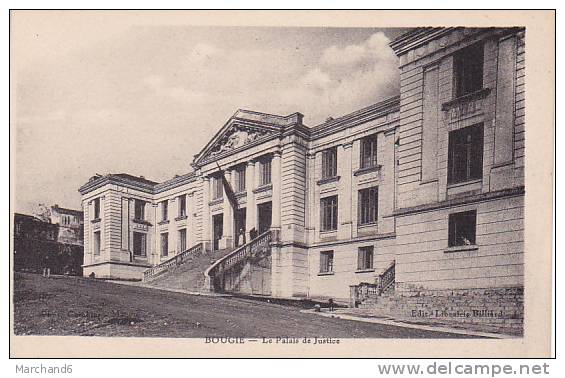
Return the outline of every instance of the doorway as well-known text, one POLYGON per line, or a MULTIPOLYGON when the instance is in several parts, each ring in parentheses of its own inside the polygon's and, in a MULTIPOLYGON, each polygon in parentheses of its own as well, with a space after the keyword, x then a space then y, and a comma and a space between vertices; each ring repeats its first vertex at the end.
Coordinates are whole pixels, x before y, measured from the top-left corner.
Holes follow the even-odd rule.
POLYGON ((260 235, 270 229, 271 225, 272 213, 272 205, 271 201, 266 203, 260 204, 257 206, 258 212, 258 229, 260 235))
POLYGON ((219 250, 220 240, 223 236, 223 214, 215 214, 217 215, 213 215, 213 250, 219 250))
POLYGON ((234 212, 234 236, 235 246, 238 247, 246 243, 245 237, 246 225, 246 208, 238 209, 234 212), (241 236, 241 231, 243 231, 243 236, 241 236))

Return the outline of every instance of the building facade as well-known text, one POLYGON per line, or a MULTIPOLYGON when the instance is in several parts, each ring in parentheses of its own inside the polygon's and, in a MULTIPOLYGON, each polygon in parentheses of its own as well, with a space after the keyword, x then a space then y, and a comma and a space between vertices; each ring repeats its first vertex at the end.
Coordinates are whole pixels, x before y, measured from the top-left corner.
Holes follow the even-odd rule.
POLYGON ((147 270, 202 242, 204 250, 232 250, 268 230, 276 231, 269 263, 269 295, 278 297, 350 299, 352 287, 392 277, 397 292, 410 294, 416 291, 503 289, 521 290, 523 283, 524 123, 524 30, 512 28, 418 28, 399 37, 390 44, 399 58, 400 82, 399 95, 311 128, 303 124, 300 112, 284 116, 238 110, 191 162, 192 172, 159 183, 126 174, 95 175, 82 188, 84 217, 84 275, 137 279, 147 270), (228 197, 222 174, 233 189, 236 206, 228 197))
POLYGON ((83 230, 84 232, 83 211, 59 207, 58 205, 52 205, 50 212, 50 222, 59 225, 58 232, 57 241, 61 243, 77 245, 83 245, 83 230))

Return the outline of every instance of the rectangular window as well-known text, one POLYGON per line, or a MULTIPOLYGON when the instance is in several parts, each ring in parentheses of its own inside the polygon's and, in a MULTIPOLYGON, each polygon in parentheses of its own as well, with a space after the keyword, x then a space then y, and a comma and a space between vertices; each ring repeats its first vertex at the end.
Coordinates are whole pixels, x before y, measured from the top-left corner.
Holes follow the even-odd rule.
POLYGON ((330 196, 332 197, 321 198, 321 231, 330 231, 337 230, 337 226, 338 216, 337 214, 338 210, 338 196, 330 196))
POLYGON ((97 198, 93 200, 94 208, 94 218, 92 219, 99 219, 100 217, 100 198, 97 198))
POLYGON ((329 178, 337 176, 337 147, 332 147, 322 152, 322 178, 329 178))
POLYGON ((333 272, 333 259, 334 255, 333 251, 324 251, 320 253, 320 273, 329 273, 333 272))
POLYGON ((179 252, 184 252, 187 248, 187 234, 186 229, 180 229, 179 232, 179 252))
POLYGON ((368 168, 377 167, 377 135, 372 135, 361 140, 360 157, 360 163, 361 169, 368 168))
POLYGON ((178 197, 178 201, 179 205, 178 210, 178 216, 181 217, 185 217, 187 214, 186 199, 186 195, 182 195, 178 197))
POLYGON ((484 49, 482 44, 476 44, 465 48, 455 53, 453 62, 454 72, 455 98, 480 90, 483 86, 483 71, 484 49))
POLYGON ((223 186, 222 179, 219 177, 214 177, 212 180, 212 186, 213 194, 212 192, 213 198, 213 200, 223 198, 223 186))
POLYGON ((359 204, 358 224, 363 225, 375 223, 377 222, 378 210, 378 187, 373 187, 365 189, 359 190, 358 200, 359 204))
POLYGON ((161 233, 161 256, 168 256, 168 233, 161 233))
POLYGON ((135 199, 135 219, 138 220, 145 220, 145 202, 140 200, 135 199))
POLYGON ((246 190, 246 173, 245 166, 239 166, 241 167, 237 167, 234 171, 234 179, 235 183, 234 188, 235 192, 241 192, 246 190))
POLYGON ((168 200, 166 200, 161 202, 161 220, 163 221, 167 221, 168 219, 168 200))
POLYGON ((133 250, 134 256, 146 257, 146 235, 143 233, 137 232, 133 232, 133 250))
POLYGON ((98 231, 93 233, 94 239, 93 247, 93 251, 94 255, 100 255, 101 245, 101 235, 100 231, 98 231))
POLYGON ((476 210, 469 211, 449 214, 449 247, 469 245, 476 245, 476 210))
POLYGON ((358 253, 358 264, 357 269, 360 270, 366 270, 373 269, 373 246, 365 246, 367 247, 363 247, 359 248, 358 253))
POLYGON ((448 183, 458 183, 482 178, 483 152, 483 123, 449 132, 448 160, 448 183))
POLYGON ((261 186, 271 184, 271 161, 270 159, 268 160, 264 160, 260 162, 260 184, 261 186))

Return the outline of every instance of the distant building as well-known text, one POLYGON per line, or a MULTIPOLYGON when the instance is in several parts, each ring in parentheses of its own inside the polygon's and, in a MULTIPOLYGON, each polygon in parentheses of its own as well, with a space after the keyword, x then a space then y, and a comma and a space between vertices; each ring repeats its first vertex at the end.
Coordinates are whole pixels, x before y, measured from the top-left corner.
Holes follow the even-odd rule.
POLYGON ((43 216, 35 216, 18 213, 14 214, 14 271, 41 272, 43 268, 50 267, 53 274, 71 274, 78 275, 82 274, 83 248, 83 219, 81 211, 60 208, 56 205, 51 208, 51 213, 49 217, 43 216))
POLYGON ((83 245, 83 234, 84 230, 83 221, 83 211, 59 207, 57 204, 51 207, 51 214, 50 219, 51 223, 58 224, 59 226, 59 230, 57 238, 58 242, 79 245, 83 245))

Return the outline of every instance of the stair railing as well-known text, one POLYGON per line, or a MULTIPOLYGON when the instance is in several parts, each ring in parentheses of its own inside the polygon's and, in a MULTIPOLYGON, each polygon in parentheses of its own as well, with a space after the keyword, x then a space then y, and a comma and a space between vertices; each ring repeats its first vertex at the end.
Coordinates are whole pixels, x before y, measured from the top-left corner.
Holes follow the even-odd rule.
POLYGON ((270 249, 270 245, 273 240, 273 230, 268 230, 249 242, 241 246, 212 264, 204 273, 206 282, 206 286, 210 291, 214 291, 214 279, 223 275, 224 273, 242 262, 252 258, 257 258, 263 255, 266 256, 270 249))
POLYGON ((394 285, 395 281, 395 261, 393 260, 378 277, 378 295, 380 295, 392 286, 394 285))
POLYGON ((152 278, 157 276, 172 268, 180 265, 187 261, 189 256, 197 253, 201 253, 203 248, 203 243, 199 243, 194 246, 186 250, 181 253, 176 255, 169 259, 144 271, 143 276, 143 281, 145 282, 152 278))

